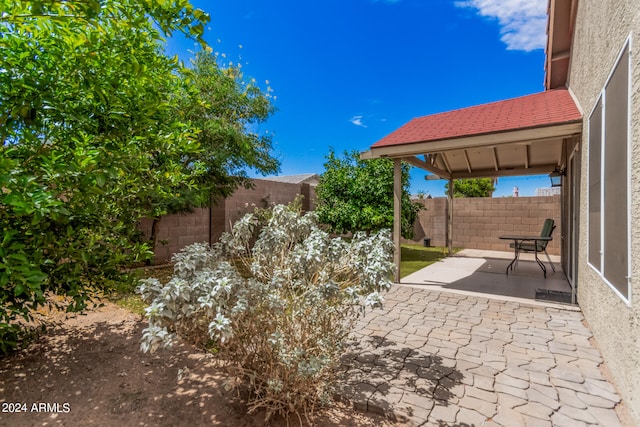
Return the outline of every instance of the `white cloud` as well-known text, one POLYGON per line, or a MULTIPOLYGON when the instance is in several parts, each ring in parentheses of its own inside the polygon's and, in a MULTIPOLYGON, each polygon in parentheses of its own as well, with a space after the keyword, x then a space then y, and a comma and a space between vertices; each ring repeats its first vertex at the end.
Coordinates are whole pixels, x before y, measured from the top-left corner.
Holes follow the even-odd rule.
POLYGON ((357 115, 359 116, 355 116, 348 120, 353 124, 353 125, 366 128, 368 127, 362 122, 363 115, 357 115))
POLYGON ((546 43, 547 0, 461 0, 455 2, 456 7, 476 9, 481 16, 493 19, 497 19, 501 27, 501 39, 507 46, 508 50, 520 50, 529 51, 544 48, 546 43))

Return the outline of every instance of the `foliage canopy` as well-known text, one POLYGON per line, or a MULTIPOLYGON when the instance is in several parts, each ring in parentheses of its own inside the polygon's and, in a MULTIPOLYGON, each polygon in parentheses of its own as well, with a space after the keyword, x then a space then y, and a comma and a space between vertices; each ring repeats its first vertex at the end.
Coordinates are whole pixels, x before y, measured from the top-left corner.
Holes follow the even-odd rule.
POLYGON ((155 247, 160 219, 162 215, 191 212, 194 208, 207 207, 221 197, 228 197, 240 184, 248 188, 252 183, 247 177, 246 169, 251 169, 262 174, 276 173, 279 169, 279 161, 271 156, 272 134, 258 132, 259 128, 274 112, 270 88, 264 93, 253 80, 245 81, 240 67, 232 62, 220 66, 216 55, 209 48, 198 52, 191 61, 191 67, 179 69, 180 83, 173 95, 171 116, 174 120, 188 124, 195 133, 198 150, 175 152, 179 157, 174 159, 168 151, 155 158, 154 169, 163 170, 175 164, 182 165, 193 179, 181 182, 170 180, 163 185, 163 191, 154 191, 148 195, 150 217, 154 218, 151 240, 155 247))
MULTIPOLYGON (((474 179, 459 179, 454 181, 454 197, 458 198, 461 197, 490 197, 495 189, 492 178, 476 178, 474 179)), ((448 191, 448 182, 445 186, 447 193, 448 191)))
POLYGON ((210 187, 199 189, 206 180, 218 176, 226 192, 234 182, 227 177, 246 164, 269 172, 278 166, 268 155, 270 140, 249 132, 249 126, 267 118, 273 112, 267 97, 253 85, 242 85, 237 69, 220 69, 202 38, 208 15, 185 0, 86 0, 74 2, 52 0, 32 1, 0 0, 0 133, 0 325, 0 353, 16 345, 18 316, 27 319, 53 293, 69 297, 67 311, 83 310, 94 292, 107 288, 111 280, 122 280, 121 267, 142 261, 152 255, 136 229, 138 220, 199 204, 210 187), (178 60, 163 53, 164 37, 179 32, 200 42, 206 52, 198 56, 193 70, 186 70, 178 60), (219 86, 211 93, 201 94, 207 72, 216 75, 210 80, 219 86))
MULTIPOLYGON (((386 159, 361 160, 357 151, 345 152, 342 158, 336 156, 334 151, 330 149, 325 166, 325 170, 316 189, 317 201, 316 209, 320 222, 329 226, 332 232, 341 233, 361 231, 369 232, 393 227, 393 160, 386 159)), ((413 234, 413 226, 421 205, 411 201, 409 193, 409 165, 402 163, 402 235, 409 239, 413 234)))
POLYGON ((276 173, 279 169, 279 161, 271 156, 272 142, 272 135, 268 133, 261 134, 257 132, 258 126, 266 121, 275 111, 271 101, 271 88, 264 92, 258 87, 254 79, 246 82, 240 68, 231 62, 223 66, 219 65, 216 54, 207 49, 197 53, 191 61, 191 67, 181 69, 180 73, 184 83, 175 103, 174 114, 181 121, 190 123, 191 127, 197 131, 197 141, 202 149, 183 162, 201 165, 203 172, 196 177, 197 191, 184 191, 192 197, 168 212, 175 213, 187 211, 192 208, 208 206, 211 197, 227 197, 240 185, 248 185, 246 169, 252 169, 263 174, 276 173))

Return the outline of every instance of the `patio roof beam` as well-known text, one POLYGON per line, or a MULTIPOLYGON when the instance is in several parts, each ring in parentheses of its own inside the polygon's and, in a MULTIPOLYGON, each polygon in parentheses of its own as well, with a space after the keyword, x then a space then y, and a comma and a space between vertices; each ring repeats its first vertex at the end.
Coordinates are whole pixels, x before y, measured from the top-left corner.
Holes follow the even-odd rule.
POLYGON ((577 136, 574 136, 563 139, 561 160, 558 166, 562 168, 566 168, 567 166, 568 160, 570 156, 574 151, 578 151, 579 147, 580 140, 577 136))
POLYGON ((438 161, 440 156, 440 153, 424 153, 425 161, 431 164, 432 166, 442 170, 442 169, 439 165, 438 161))
POLYGON ((464 151, 463 149, 464 157, 465 159, 468 172, 471 173, 472 171, 472 170, 468 154, 466 148, 464 151))
POLYGON ((566 163, 570 157, 572 153, 580 151, 579 150, 581 139, 576 136, 571 136, 573 137, 566 138, 564 142, 566 150, 563 157, 563 164, 559 166, 566 169, 567 165, 566 163))
POLYGON ((544 140, 568 137, 582 132, 582 121, 531 129, 523 129, 504 132, 442 140, 409 143, 371 148, 372 157, 404 157, 412 155, 419 155, 424 153, 441 152, 480 147, 493 147, 504 144, 527 144, 544 140))
POLYGON ((409 157, 404 157, 400 159, 411 165, 422 169, 425 169, 430 166, 428 163, 422 160, 417 157, 411 156, 407 156, 409 157))
POLYGON ((495 171, 499 171, 499 166, 497 154, 497 149, 496 147, 492 147, 493 160, 494 164, 495 171))
MULTIPOLYGON (((493 149, 497 155, 497 148, 507 145, 518 146, 530 146, 534 144, 557 141, 564 138, 556 137, 549 137, 551 138, 535 139, 536 140, 515 141, 510 143, 494 144, 488 144, 483 146, 477 147, 463 147, 463 149, 478 148, 493 149)), ((436 155, 444 153, 453 152, 453 151, 457 152, 461 150, 460 148, 456 148, 450 149, 444 148, 437 151, 432 150, 428 150, 424 152, 425 156, 430 155, 436 155)), ((580 137, 580 134, 574 134, 563 137, 571 139, 580 137)), ((387 156, 381 157, 398 157, 400 156, 387 156)))
MULTIPOLYGON (((442 179, 463 179, 489 177, 514 176, 545 174, 552 172, 556 167, 557 163, 543 165, 532 167, 529 165, 523 168, 500 169, 494 153, 494 169, 488 169, 472 170, 469 172, 454 172, 450 173, 431 165, 434 161, 425 162, 415 157, 405 157, 400 159, 414 166, 432 173, 442 179)), ((444 161, 443 153, 433 153, 431 159, 440 154, 444 161)))
POLYGON ((427 162, 423 161, 416 157, 405 157, 401 159, 411 165, 428 171, 438 176, 443 179, 450 179, 451 174, 436 167, 431 165, 427 162))
POLYGON ((551 172, 556 168, 557 164, 553 164, 524 168, 518 168, 498 170, 491 169, 477 170, 470 172, 457 172, 452 174, 453 179, 467 179, 472 178, 495 177, 514 176, 547 174, 551 172))
POLYGON ((440 155, 442 158, 448 173, 451 174, 452 172, 449 162, 447 158, 447 153, 445 152, 441 152, 440 155))

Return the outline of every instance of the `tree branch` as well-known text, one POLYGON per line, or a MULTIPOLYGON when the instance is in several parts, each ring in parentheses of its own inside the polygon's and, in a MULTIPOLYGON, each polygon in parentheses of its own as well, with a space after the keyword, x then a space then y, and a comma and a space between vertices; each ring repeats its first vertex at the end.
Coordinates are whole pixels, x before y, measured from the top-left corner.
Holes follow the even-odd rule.
POLYGON ((88 21, 86 17, 78 15, 61 15, 39 14, 22 14, 14 15, 4 14, 0 16, 0 22, 10 22, 14 20, 33 18, 44 18, 65 20, 66 19, 80 19, 86 21, 88 21))

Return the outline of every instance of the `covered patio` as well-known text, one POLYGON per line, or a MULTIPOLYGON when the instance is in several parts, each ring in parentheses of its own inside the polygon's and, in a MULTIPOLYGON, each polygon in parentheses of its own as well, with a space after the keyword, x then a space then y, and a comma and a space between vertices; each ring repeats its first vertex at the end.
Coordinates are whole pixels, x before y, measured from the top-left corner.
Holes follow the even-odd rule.
POLYGON ((470 249, 465 249, 451 256, 404 277, 400 279, 401 284, 427 290, 443 290, 464 295, 472 293, 476 296, 493 297, 498 296, 518 300, 526 299, 571 304, 570 299, 565 298, 571 293, 571 287, 564 273, 560 267, 560 257, 552 255, 551 260, 556 268, 556 272, 552 270, 546 259, 544 261, 549 269, 546 279, 531 254, 522 254, 517 268, 509 274, 505 274, 505 269, 513 257, 513 253, 509 252, 470 249))
MULTIPOLYGON (((389 158, 394 160, 394 225, 393 236, 395 245, 396 283, 401 283, 400 276, 401 161, 429 172, 437 179, 449 180, 447 231, 447 244, 450 255, 453 251, 453 195, 455 179, 552 174, 562 178, 562 237, 562 256, 557 264, 556 276, 561 276, 563 269, 571 286, 573 303, 575 303, 574 273, 575 259, 575 224, 571 219, 577 206, 577 178, 574 152, 577 150, 582 130, 582 115, 567 89, 554 89, 543 92, 512 99, 416 118, 372 145, 369 150, 361 154, 362 159, 389 158)), ((512 280, 523 280, 521 276, 513 275, 512 280)))

